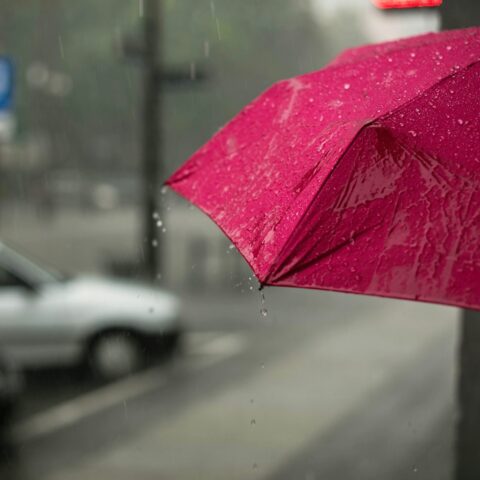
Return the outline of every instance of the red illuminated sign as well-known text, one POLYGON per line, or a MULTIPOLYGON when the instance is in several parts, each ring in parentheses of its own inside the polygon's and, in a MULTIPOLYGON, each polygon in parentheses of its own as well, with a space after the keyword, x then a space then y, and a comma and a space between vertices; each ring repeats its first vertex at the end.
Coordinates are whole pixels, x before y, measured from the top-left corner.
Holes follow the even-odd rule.
POLYGON ((410 8, 433 7, 437 7, 442 5, 443 0, 372 0, 375 6, 382 9, 395 9, 410 8))

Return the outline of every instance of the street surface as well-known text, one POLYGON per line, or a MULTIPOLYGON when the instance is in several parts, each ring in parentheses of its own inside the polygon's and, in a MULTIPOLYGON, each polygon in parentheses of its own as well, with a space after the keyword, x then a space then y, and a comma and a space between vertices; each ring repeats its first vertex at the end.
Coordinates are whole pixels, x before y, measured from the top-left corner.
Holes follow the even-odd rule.
MULTIPOLYGON (((266 289, 265 306, 253 283, 248 280, 223 292, 182 293, 187 331, 183 351, 170 362, 162 363, 125 380, 108 385, 97 385, 78 371, 56 371, 30 375, 13 430, 16 446, 4 451, 0 468, 1 480, 243 479, 402 480, 419 479, 446 480, 450 478, 454 419, 455 352, 457 340, 457 309, 398 301, 292 289, 266 289)), ((34 224, 8 229, 9 238, 43 258, 56 252, 58 265, 84 261, 94 270, 93 251, 98 252, 117 235, 118 241, 111 247, 119 250, 133 244, 133 225, 119 215, 106 221, 90 222, 90 228, 77 243, 74 225, 87 225, 85 218, 64 219, 49 234, 34 224), (64 248, 54 249, 55 241, 64 248), (68 248, 79 254, 69 255, 68 248)))
MULTIPOLYGON (((13 430, 19 447, 4 458, 0 478, 16 480, 45 479, 237 479, 371 479, 448 478, 451 461, 451 445, 456 311, 446 308, 315 292, 268 290, 266 318, 259 313, 260 302, 255 293, 244 298, 192 299, 186 303, 191 330, 182 354, 173 361, 111 385, 94 387, 65 396, 60 384, 50 384, 55 391, 38 412, 25 400, 28 413, 21 414, 13 430)), ((33 386, 31 392, 48 394, 49 383, 33 386)))

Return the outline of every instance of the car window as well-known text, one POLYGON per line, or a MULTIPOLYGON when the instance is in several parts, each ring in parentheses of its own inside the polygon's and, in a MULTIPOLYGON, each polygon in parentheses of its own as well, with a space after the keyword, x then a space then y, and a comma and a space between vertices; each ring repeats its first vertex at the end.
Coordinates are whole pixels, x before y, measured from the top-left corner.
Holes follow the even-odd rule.
POLYGON ((12 274, 8 271, 2 267, 0 267, 0 288, 4 288, 20 286, 22 285, 22 283, 19 279, 19 278, 12 274))

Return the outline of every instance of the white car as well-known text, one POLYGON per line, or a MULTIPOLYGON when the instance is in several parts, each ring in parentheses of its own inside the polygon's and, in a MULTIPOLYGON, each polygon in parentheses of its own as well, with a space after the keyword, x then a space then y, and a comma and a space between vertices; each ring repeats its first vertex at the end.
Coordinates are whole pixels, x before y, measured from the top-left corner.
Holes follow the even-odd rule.
POLYGON ((72 365, 86 361, 95 373, 106 380, 126 375, 141 368, 150 354, 161 351, 171 351, 178 343, 181 333, 179 301, 173 295, 152 287, 108 279, 78 276, 69 278, 46 270, 0 242, 0 348, 19 366, 26 369, 35 368, 72 365))

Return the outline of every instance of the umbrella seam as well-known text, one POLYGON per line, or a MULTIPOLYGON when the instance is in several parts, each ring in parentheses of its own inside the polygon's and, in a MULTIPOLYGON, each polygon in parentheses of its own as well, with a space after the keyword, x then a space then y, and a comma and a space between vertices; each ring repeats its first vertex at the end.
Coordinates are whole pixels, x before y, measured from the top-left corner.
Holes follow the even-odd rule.
POLYGON ((447 81, 456 75, 465 72, 474 66, 480 64, 480 60, 475 60, 464 67, 457 70, 444 77, 437 81, 425 90, 417 94, 413 97, 387 113, 386 113, 375 118, 372 122, 373 123, 383 120, 387 120, 395 114, 407 107, 412 103, 416 101, 421 97, 425 95, 443 83, 447 81))
MULTIPOLYGON (((266 285, 273 280, 272 277, 278 269, 278 265, 285 252, 289 247, 293 236, 300 226, 307 214, 309 213, 312 206, 315 201, 321 193, 324 187, 353 145, 361 134, 377 120, 372 120, 361 126, 347 146, 338 160, 327 175, 318 190, 308 204, 303 213, 293 228, 287 240, 282 247, 276 257, 276 261, 272 263, 272 267, 268 270, 264 280, 259 281, 262 285, 266 285)), ((309 181, 312 181, 314 177, 309 181)))

